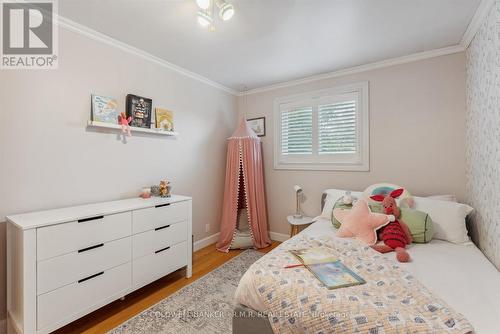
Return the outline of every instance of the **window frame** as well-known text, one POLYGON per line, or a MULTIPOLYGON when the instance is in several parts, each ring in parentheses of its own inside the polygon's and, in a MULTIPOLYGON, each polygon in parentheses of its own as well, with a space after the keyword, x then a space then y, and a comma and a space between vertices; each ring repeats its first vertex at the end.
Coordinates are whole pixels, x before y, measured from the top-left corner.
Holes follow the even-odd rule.
POLYGON ((276 98, 274 101, 274 169, 281 170, 319 170, 342 171, 369 171, 369 82, 365 81, 299 94, 276 98), (357 149, 356 154, 347 153, 321 154, 318 153, 319 136, 318 127, 318 105, 322 103, 328 103, 340 99, 341 95, 356 94, 357 97, 356 102, 357 107, 356 122, 357 149), (285 155, 282 154, 281 116, 282 110, 286 107, 290 109, 299 106, 312 106, 313 111, 313 125, 312 129, 313 133, 313 151, 312 155, 297 154, 285 155))

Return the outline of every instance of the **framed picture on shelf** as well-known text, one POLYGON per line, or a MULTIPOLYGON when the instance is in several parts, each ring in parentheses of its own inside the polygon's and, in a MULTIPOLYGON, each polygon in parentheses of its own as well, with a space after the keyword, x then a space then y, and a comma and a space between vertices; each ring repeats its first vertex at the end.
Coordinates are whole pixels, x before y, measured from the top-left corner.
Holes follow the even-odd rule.
POLYGON ((128 94, 126 98, 126 113, 127 117, 132 117, 132 120, 130 124, 131 127, 151 128, 152 99, 139 96, 131 94, 128 94))
POLYGON ((169 110, 157 107, 156 109, 155 107, 155 128, 160 129, 168 131, 174 131, 174 127, 173 112, 169 110))
POLYGON ((113 98, 92 94, 91 97, 91 120, 99 122, 117 124, 119 115, 118 106, 117 100, 113 98))
POLYGON ((257 136, 262 137, 266 135, 265 126, 265 117, 261 117, 257 118, 247 119, 247 121, 250 126, 257 136))

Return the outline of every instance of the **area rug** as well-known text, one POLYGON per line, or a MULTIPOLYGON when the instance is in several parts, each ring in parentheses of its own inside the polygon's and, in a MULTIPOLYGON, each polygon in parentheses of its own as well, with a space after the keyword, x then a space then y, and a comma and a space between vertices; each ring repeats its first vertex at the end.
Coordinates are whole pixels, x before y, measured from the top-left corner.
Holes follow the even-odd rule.
POLYGON ((160 333, 171 334, 205 333, 209 334, 222 333, 232 333, 232 314, 234 307, 234 293, 242 276, 252 264, 265 254, 254 250, 247 250, 206 275, 181 289, 157 304, 139 314, 108 333, 113 334, 129 334, 136 333, 147 334, 160 333))

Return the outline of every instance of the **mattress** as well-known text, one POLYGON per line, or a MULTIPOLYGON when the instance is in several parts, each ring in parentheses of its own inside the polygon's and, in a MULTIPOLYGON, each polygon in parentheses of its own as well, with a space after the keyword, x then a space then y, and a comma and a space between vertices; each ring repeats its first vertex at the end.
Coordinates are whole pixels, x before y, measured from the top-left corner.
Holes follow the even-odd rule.
MULTIPOLYGON (((455 310, 463 314, 474 327, 479 334, 497 333, 499 328, 498 321, 500 317, 500 272, 492 265, 475 245, 471 243, 460 245, 438 240, 433 240, 427 244, 413 244, 407 248, 412 258, 412 262, 399 264, 406 270, 411 273, 430 290, 443 299, 455 310)), ((235 297, 236 302, 261 312, 266 312, 265 305, 261 300, 252 283, 252 278, 249 270, 242 278, 236 292, 235 297)), ((304 234, 311 236, 319 236, 327 234, 335 234, 335 230, 329 220, 322 219, 314 223, 294 238, 300 237, 304 234)), ((384 256, 395 260, 395 253, 389 253, 384 256)))

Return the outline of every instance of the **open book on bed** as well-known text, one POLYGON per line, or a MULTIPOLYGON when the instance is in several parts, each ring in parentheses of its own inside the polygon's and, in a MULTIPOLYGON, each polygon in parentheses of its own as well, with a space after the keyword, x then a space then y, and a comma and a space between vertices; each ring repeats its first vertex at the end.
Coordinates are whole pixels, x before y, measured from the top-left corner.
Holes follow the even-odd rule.
POLYGON ((324 248, 308 248, 310 249, 290 250, 291 253, 298 258, 311 273, 315 276, 329 289, 334 289, 362 284, 366 283, 365 280, 345 266, 341 261, 334 257, 324 248))

